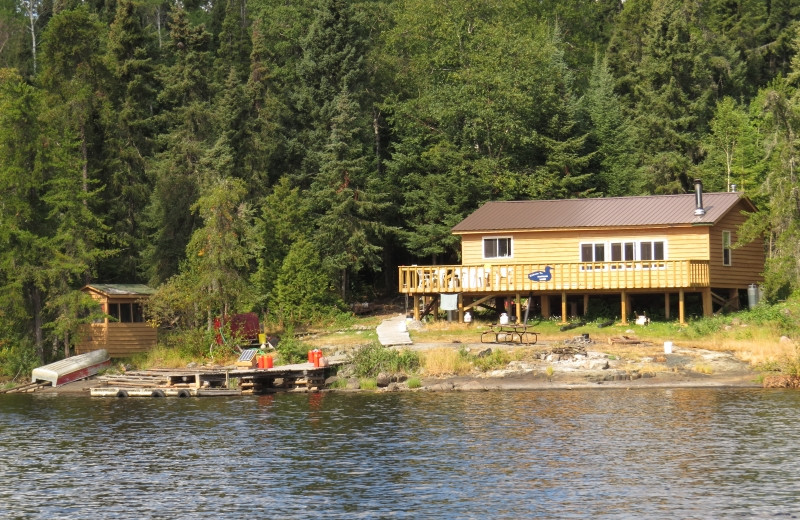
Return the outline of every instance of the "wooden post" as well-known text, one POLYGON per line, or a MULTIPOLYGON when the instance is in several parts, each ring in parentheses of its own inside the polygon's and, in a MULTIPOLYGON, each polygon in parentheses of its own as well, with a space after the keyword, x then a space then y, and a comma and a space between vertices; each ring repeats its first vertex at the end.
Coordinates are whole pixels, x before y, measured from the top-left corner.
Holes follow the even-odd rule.
POLYGON ((628 301, 627 293, 624 290, 621 294, 621 325, 627 325, 628 301))
POLYGON ((583 304, 583 316, 585 316, 588 314, 589 304, 589 295, 587 292, 585 295, 584 293, 583 304))
POLYGON ((679 321, 680 325, 686 325, 685 316, 685 294, 683 289, 679 289, 679 321))
POLYGON ((703 288, 702 295, 702 299, 703 311, 704 317, 710 317, 713 313, 711 287, 703 288))
POLYGON ((413 296, 412 294, 413 310, 413 317, 415 321, 419 321, 420 319, 419 302, 419 298, 415 293, 413 296))
POLYGON ((540 301, 541 313, 543 318, 551 318, 550 300, 549 295, 543 294, 540 297, 540 301))
POLYGON ((665 319, 668 320, 670 319, 670 293, 666 292, 665 292, 664 296, 665 314, 665 319))
POLYGON ((463 296, 459 292, 458 297, 458 322, 463 324, 464 320, 464 311, 463 296))
POLYGON ((522 314, 521 313, 521 297, 520 293, 516 293, 516 297, 515 299, 516 303, 515 308, 516 319, 516 323, 521 323, 522 314))
POLYGON ((567 298, 566 291, 561 291, 561 323, 564 324, 568 323, 567 316, 567 298))
POLYGON ((737 288, 733 288, 729 290, 729 299, 732 303, 732 310, 738 311, 740 308, 739 292, 737 288))

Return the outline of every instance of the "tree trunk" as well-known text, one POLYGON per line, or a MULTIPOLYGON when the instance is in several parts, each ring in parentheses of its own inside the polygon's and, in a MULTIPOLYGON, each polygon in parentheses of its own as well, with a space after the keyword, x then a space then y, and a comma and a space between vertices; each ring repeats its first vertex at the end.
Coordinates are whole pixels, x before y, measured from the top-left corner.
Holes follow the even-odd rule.
MULTIPOLYGON (((80 129, 81 148, 82 160, 82 179, 83 181, 82 188, 84 195, 88 195, 88 154, 85 131, 85 124, 81 122, 80 129)), ((88 207, 88 201, 86 196, 84 196, 83 203, 85 207, 88 207)))
POLYGON ((41 294, 39 288, 32 284, 29 291, 33 314, 34 337, 36 353, 42 365, 45 363, 45 355, 43 337, 42 305, 41 298, 41 294))

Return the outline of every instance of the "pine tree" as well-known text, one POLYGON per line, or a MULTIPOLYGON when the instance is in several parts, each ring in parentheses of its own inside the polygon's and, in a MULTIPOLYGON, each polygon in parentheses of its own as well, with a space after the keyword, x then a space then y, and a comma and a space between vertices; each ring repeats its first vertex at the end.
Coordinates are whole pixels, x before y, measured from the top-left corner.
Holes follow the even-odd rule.
POLYGON ((214 141, 214 119, 211 104, 213 92, 207 73, 211 69, 210 36, 202 26, 194 27, 190 26, 186 12, 179 8, 174 8, 172 14, 169 50, 172 54, 173 63, 165 72, 162 80, 164 87, 157 99, 165 109, 160 116, 166 131, 158 137, 159 151, 155 154, 151 168, 154 186, 146 214, 147 223, 151 233, 149 243, 143 254, 145 271, 150 284, 157 285, 177 273, 184 257, 188 240, 198 224, 190 209, 199 195, 201 161, 214 141))
POLYGON ((614 79, 608 67, 607 60, 596 55, 588 87, 580 103, 590 129, 589 146, 596 151, 592 161, 597 172, 596 176, 599 180, 596 186, 599 192, 607 196, 620 196, 639 193, 641 188, 635 177, 635 164, 632 158, 634 150, 634 138, 631 125, 626 116, 622 102, 614 89, 614 79))
POLYGON ((109 59, 116 88, 112 92, 113 110, 107 115, 109 130, 107 139, 108 157, 102 170, 105 187, 103 212, 113 225, 115 241, 124 245, 123 253, 111 263, 100 267, 99 275, 102 280, 128 282, 136 280, 141 276, 140 255, 148 240, 142 220, 152 187, 146 171, 147 163, 153 152, 155 129, 154 115, 158 108, 155 100, 158 85, 155 75, 154 53, 155 46, 150 35, 142 25, 141 14, 132 0, 121 0, 117 5, 116 17, 110 28, 109 41, 109 59))
POLYGON ((343 91, 334 101, 336 113, 331 122, 331 134, 321 159, 321 169, 312 184, 311 193, 316 224, 314 242, 321 253, 323 267, 338 283, 342 300, 348 301, 349 276, 366 268, 377 269, 380 265, 380 237, 389 230, 380 223, 380 215, 386 205, 381 194, 372 189, 367 166, 368 162, 360 136, 363 126, 358 107, 347 92, 343 91))

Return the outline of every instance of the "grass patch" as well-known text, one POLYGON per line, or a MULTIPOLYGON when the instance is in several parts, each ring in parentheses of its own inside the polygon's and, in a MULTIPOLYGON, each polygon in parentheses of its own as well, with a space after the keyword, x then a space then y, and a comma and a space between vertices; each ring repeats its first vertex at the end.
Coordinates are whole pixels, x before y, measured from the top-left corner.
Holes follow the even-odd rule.
POLYGON ((464 375, 472 371, 472 364, 468 358, 461 352, 452 348, 442 347, 426 351, 422 356, 422 366, 424 373, 434 377, 450 375, 464 375))
POLYGON ((330 388, 335 389, 344 389, 347 387, 348 381, 347 379, 339 377, 330 385, 330 388))
POLYGON ((472 356, 470 354, 469 358, 477 369, 484 372, 501 369, 505 367, 513 360, 507 351, 499 349, 493 349, 490 354, 482 357, 472 356))
POLYGON ((415 376, 416 377, 410 377, 406 382, 408 388, 413 389, 419 388, 423 385, 420 378, 415 376))
POLYGON ((375 378, 359 378, 359 388, 363 390, 375 390, 378 388, 377 381, 375 378))
POLYGON ((384 347, 376 342, 358 349, 350 354, 350 361, 354 367, 354 374, 358 377, 375 377, 382 372, 389 373, 417 373, 421 365, 419 352, 409 350, 396 350, 384 347))
POLYGON ((713 369, 709 364, 703 363, 697 363, 692 366, 692 371, 703 374, 710 375, 713 373, 713 369))

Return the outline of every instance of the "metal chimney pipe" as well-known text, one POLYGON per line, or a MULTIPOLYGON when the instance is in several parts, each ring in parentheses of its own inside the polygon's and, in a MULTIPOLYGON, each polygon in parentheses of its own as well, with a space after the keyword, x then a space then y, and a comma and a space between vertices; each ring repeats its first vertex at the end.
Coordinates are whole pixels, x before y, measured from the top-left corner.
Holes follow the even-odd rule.
POLYGON ((702 216, 706 213, 703 207, 702 196, 702 182, 699 178, 694 180, 695 190, 695 194, 696 208, 694 212, 694 216, 702 216))

